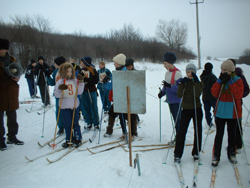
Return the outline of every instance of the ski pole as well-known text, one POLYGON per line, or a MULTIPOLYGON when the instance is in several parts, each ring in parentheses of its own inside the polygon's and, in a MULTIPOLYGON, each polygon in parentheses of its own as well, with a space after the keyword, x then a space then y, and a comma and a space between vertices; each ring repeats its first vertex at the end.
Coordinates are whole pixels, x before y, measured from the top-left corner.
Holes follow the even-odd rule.
POLYGON ((77 79, 77 84, 75 96, 74 104, 73 115, 72 120, 71 131, 70 136, 69 149, 71 148, 72 142, 71 144, 72 138, 72 134, 74 125, 75 111, 76 107, 76 103, 78 91, 79 83, 79 79, 77 79))
POLYGON ((245 156, 247 164, 250 166, 250 162, 249 164, 248 159, 246 153, 245 146, 242 135, 242 132, 240 128, 239 118, 237 117, 239 117, 237 112, 237 108, 236 105, 235 100, 232 93, 231 94, 233 101, 236 115, 237 119, 237 122, 240 133, 242 144, 245 156))
POLYGON ((244 105, 246 109, 248 112, 248 114, 245 122, 244 129, 244 131, 247 123, 248 117, 249 119, 250 109, 249 111, 245 105, 244 103, 244 105))
MULTIPOLYGON (((159 98, 159 119, 160 133, 160 143, 161 141, 161 98, 159 98)), ((161 93, 161 89, 159 87, 159 89, 161 93)))
MULTIPOLYGON (((106 91, 105 88, 103 88, 103 86, 101 87, 104 89, 103 100, 102 103, 103 101, 102 111, 101 112, 101 116, 100 129, 101 130, 101 128, 103 117, 104 108, 105 100, 105 95, 106 91)), ((100 137, 101 131, 100 132, 99 130, 98 144, 100 144, 100 137)))
MULTIPOLYGON (((206 137, 206 138, 203 145, 202 150, 201 152, 204 153, 204 150, 208 136, 211 129, 211 124, 212 120, 210 123, 210 124, 206 137)), ((222 84, 219 95, 217 99, 214 112, 215 113, 216 113, 218 105, 218 104, 221 94, 223 86, 223 84, 222 84)), ((213 118, 214 116, 214 115, 213 113, 213 118)))
POLYGON ((197 146, 197 152, 199 159, 200 157, 199 142, 198 130, 197 119, 197 115, 196 102, 195 87, 195 85, 193 85, 193 89, 194 101, 194 106, 195 110, 194 108, 195 112, 195 123, 196 131, 195 129, 196 133, 196 140, 197 144, 196 142, 197 146))
POLYGON ((41 136, 43 139, 44 135, 44 131, 45 117, 45 110, 46 104, 47 98, 46 100, 47 96, 47 77, 45 77, 45 73, 43 73, 44 78, 45 82, 45 90, 44 88, 45 93, 44 108, 43 119, 43 123, 42 136, 41 136))
MULTIPOLYGON (((61 107, 63 97, 64 91, 65 90, 62 90, 61 99, 60 97, 60 102, 58 110, 57 119, 55 131, 53 144, 51 144, 51 147, 54 149, 57 145, 55 143, 57 129, 58 121, 59 123, 59 118, 61 107)), ((65 78, 63 83, 65 84, 66 82, 66 78, 65 78)))

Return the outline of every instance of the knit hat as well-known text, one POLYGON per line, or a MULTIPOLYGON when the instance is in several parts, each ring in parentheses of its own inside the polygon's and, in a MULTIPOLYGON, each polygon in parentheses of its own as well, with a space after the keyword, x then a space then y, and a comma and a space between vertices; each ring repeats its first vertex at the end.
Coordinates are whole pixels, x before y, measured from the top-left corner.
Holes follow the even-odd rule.
POLYGON ((37 62, 35 60, 31 60, 30 63, 32 64, 37 62))
POLYGON ((93 66, 94 68, 94 65, 90 62, 92 62, 92 58, 88 56, 84 56, 86 57, 80 59, 84 64, 84 65, 88 67, 93 66))
POLYGON ((38 62, 41 58, 44 62, 46 60, 42 57, 44 56, 39 56, 38 58, 38 62))
POLYGON ((195 73, 196 73, 196 66, 195 65, 190 63, 190 65, 189 63, 186 67, 186 73, 187 71, 191 71, 195 73))
POLYGON ((54 62, 59 66, 64 63, 65 63, 66 60, 65 59, 63 56, 61 56, 56 58, 55 57, 54 62))
POLYGON ((1 39, 0 37, 0 49, 10 50, 9 49, 9 41, 6 39, 1 39))
POLYGON ((126 56, 123 54, 121 53, 119 54, 114 57, 113 56, 113 60, 116 64, 117 63, 121 65, 125 65, 126 56))
POLYGON ((165 61, 171 64, 174 64, 175 63, 177 59, 176 55, 172 52, 166 52, 163 54, 163 58, 162 61, 165 61))
POLYGON ((126 62, 125 66, 133 65, 134 61, 133 59, 129 58, 125 60, 127 61, 126 62))
POLYGON ((233 62, 234 61, 227 59, 229 60, 224 61, 221 65, 221 69, 223 69, 233 72, 235 71, 235 66, 233 62))
POLYGON ((213 69, 213 65, 209 62, 207 63, 206 63, 204 67, 206 71, 207 70, 211 71, 213 69))

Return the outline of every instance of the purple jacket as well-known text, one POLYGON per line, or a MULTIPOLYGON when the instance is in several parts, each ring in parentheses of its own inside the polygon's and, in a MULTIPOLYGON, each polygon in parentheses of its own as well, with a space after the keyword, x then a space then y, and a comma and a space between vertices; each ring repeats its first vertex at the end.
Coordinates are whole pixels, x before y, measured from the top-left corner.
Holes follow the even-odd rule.
POLYGON ((235 70, 236 75, 242 79, 244 87, 243 96, 243 98, 247 96, 249 93, 249 86, 244 75, 243 76, 243 72, 241 68, 237 67, 235 70))
MULTIPOLYGON (((66 85, 68 85, 68 89, 66 90, 64 90, 61 107, 61 109, 72 109, 74 108, 74 104, 75 98, 76 97, 76 106, 75 107, 76 109, 79 105, 79 100, 77 96, 75 95, 77 84, 77 79, 69 79, 67 80, 66 81, 66 85)), ((62 90, 59 90, 58 88, 60 84, 63 84, 64 79, 60 79, 56 84, 54 89, 54 93, 55 97, 60 99, 61 98, 62 94, 62 90)), ((78 90, 78 91, 77 95, 81 95, 83 92, 84 87, 84 83, 79 83, 78 90)), ((59 106, 60 104, 60 100, 59 101, 59 106)))
POLYGON ((173 84, 172 83, 171 88, 165 87, 167 88, 163 87, 161 91, 162 93, 162 95, 166 95, 167 92, 166 101, 167 103, 172 104, 176 103, 180 103, 180 101, 181 99, 177 97, 178 84, 181 79, 181 78, 176 81, 177 85, 173 84))

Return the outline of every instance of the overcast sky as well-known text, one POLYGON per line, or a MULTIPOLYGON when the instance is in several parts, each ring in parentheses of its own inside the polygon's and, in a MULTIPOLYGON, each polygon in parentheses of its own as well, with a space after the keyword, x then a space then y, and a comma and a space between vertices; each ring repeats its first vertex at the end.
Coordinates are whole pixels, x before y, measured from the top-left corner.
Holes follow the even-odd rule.
MULTIPOLYGON (((72 33, 80 31, 88 35, 105 34, 112 30, 118 30, 123 28, 124 24, 132 24, 134 29, 138 29, 144 37, 154 37, 157 25, 160 19, 170 21, 177 18, 182 23, 187 23, 188 27, 188 37, 187 46, 197 55, 196 7, 195 4, 190 5, 190 1, 195 3, 195 0, 103 0, 27 0, 0 0, 0 19, 5 22, 11 22, 11 17, 16 15, 23 16, 27 15, 31 17, 38 14, 49 20, 52 26, 54 31, 65 33, 72 33)), ((199 15, 201 46, 201 56, 204 57, 210 56, 215 57, 233 57, 240 56, 246 48, 250 49, 250 0, 204 0, 204 3, 199 3, 199 15)))

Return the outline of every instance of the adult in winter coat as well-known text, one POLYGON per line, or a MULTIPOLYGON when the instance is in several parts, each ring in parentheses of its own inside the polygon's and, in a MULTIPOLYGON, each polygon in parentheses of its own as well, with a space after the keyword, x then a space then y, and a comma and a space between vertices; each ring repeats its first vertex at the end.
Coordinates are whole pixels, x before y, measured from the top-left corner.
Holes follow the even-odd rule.
MULTIPOLYGON (((239 149, 243 148, 242 147, 242 139, 243 135, 242 126, 242 120, 240 117, 239 122, 239 126, 237 121, 236 130, 236 144, 237 152, 239 152, 239 149)), ((243 74, 243 70, 239 67, 236 67, 235 72, 236 76, 240 77, 242 80, 244 88, 243 94, 243 98, 245 98, 249 93, 249 86, 245 77, 243 74)), ((241 100, 242 105, 243 104, 243 100, 241 100)))
POLYGON ((229 160, 233 163, 237 163, 235 152, 235 136, 237 121, 238 118, 242 118, 242 102, 241 102, 244 90, 244 86, 241 78, 235 75, 235 66, 232 61, 228 59, 221 64, 221 73, 217 81, 211 89, 212 95, 218 98, 218 102, 215 113, 216 130, 216 134, 212 154, 212 166, 217 166, 220 160, 222 143, 225 128, 225 124, 227 124, 228 140, 227 155, 229 160))
POLYGON ((66 142, 61 145, 65 148, 69 147, 71 136, 71 131, 72 121, 73 123, 73 143, 75 147, 78 147, 81 143, 82 137, 81 130, 79 124, 79 119, 78 117, 73 115, 74 113, 77 114, 79 113, 79 105, 80 103, 78 98, 77 95, 81 95, 83 92, 84 85, 83 81, 83 77, 79 74, 77 77, 79 81, 79 83, 77 83, 77 79, 75 79, 75 71, 73 67, 70 63, 63 63, 60 68, 59 72, 60 72, 61 79, 57 82, 55 87, 54 92, 55 97, 62 101, 61 106, 61 111, 64 122, 66 135, 66 142), (62 94, 62 90, 63 92, 64 90, 63 95, 62 94), (78 86, 78 91, 77 89, 78 86))
POLYGON ((99 129, 99 119, 97 101, 97 90, 96 85, 98 82, 98 74, 96 70, 92 65, 92 61, 91 57, 87 56, 85 57, 80 59, 80 64, 82 68, 79 72, 84 78, 85 87, 82 95, 81 100, 83 106, 84 116, 85 121, 87 124, 87 129, 91 129, 93 124, 95 129, 99 129))
POLYGON ((210 111, 212 106, 215 111, 216 99, 211 93, 211 89, 213 85, 217 80, 217 77, 212 73, 213 65, 209 62, 204 65, 204 70, 200 76, 201 81, 202 81, 204 86, 202 95, 202 99, 204 106, 205 116, 207 124, 211 127, 213 126, 211 113, 210 111))
POLYGON ((7 135, 8 137, 7 144, 11 144, 22 145, 24 144, 24 142, 17 139, 16 136, 18 132, 18 127, 16 110, 19 108, 19 103, 18 99, 19 95, 19 86, 17 82, 18 82, 20 78, 13 77, 8 75, 5 70, 5 68, 9 66, 12 63, 16 63, 16 61, 14 57, 10 56, 8 52, 9 48, 9 41, 5 39, 0 39, 0 100, 1 98, 0 107, 0 119, 1 117, 0 124, 0 150, 4 150, 7 149, 7 145, 5 143, 5 139, 4 134, 5 136, 4 119, 4 112, 6 113, 7 117, 7 123, 8 131, 7 135))
MULTIPOLYGON (((176 134, 178 133, 180 125, 180 120, 181 114, 179 111, 179 115, 178 113, 179 109, 180 102, 180 98, 177 97, 177 94, 178 84, 182 77, 180 70, 175 67, 174 64, 175 63, 177 59, 176 55, 172 52, 165 52, 163 55, 163 61, 162 59, 165 68, 168 70, 165 74, 165 80, 162 81, 163 85, 163 87, 161 91, 159 92, 158 97, 161 98, 161 97, 166 95, 166 101, 169 105, 171 114, 172 114, 175 124, 176 134), (177 113, 178 115, 178 117, 177 118, 177 113)), ((175 142, 175 139, 172 141, 175 142)))
MULTIPOLYGON (((48 78, 48 84, 51 86, 55 86, 57 82, 61 79, 61 77, 59 73, 59 69, 62 64, 65 63, 65 58, 62 56, 61 56, 54 59, 54 63, 55 69, 52 74, 52 79, 49 75, 47 78, 48 78)), ((59 131, 58 129, 57 135, 60 135, 64 133, 64 123, 63 118, 61 113, 60 112, 58 121, 58 125, 59 131)), ((57 121, 59 109, 59 99, 55 97, 55 109, 56 107, 55 113, 56 121, 57 121)))
POLYGON ((37 64, 35 60, 31 60, 31 62, 28 66, 25 74, 25 77, 27 81, 29 89, 29 91, 31 98, 36 98, 37 91, 35 81, 35 77, 34 70, 35 72, 35 67, 37 64))
POLYGON ((48 66, 50 65, 46 64, 44 59, 43 56, 39 56, 38 59, 38 63, 35 68, 35 75, 37 75, 37 84, 39 87, 40 92, 42 101, 44 105, 42 106, 47 107, 45 106, 50 105, 50 96, 48 90, 47 81, 46 83, 47 79, 46 77, 51 75, 52 73, 52 69, 48 66))
POLYGON ((99 81, 97 86, 97 90, 98 88, 100 94, 103 107, 102 107, 104 111, 104 114, 107 114, 110 108, 111 104, 111 103, 108 98, 108 97, 110 90, 104 87, 104 84, 108 82, 107 81, 112 79, 112 74, 109 69, 108 70, 105 66, 105 62, 101 61, 99 64, 99 68, 98 73, 99 81))
POLYGON ((177 134, 176 140, 176 144, 174 154, 174 162, 180 163, 184 148, 185 143, 185 139, 188 127, 191 119, 193 119, 194 129, 194 138, 192 154, 194 160, 199 160, 199 153, 201 149, 202 133, 202 121, 203 115, 201 107, 200 96, 203 90, 203 83, 199 81, 199 80, 196 74, 196 66, 192 64, 188 64, 186 67, 186 72, 187 76, 180 80, 177 92, 177 97, 182 98, 182 110, 180 124, 180 128, 177 134))

